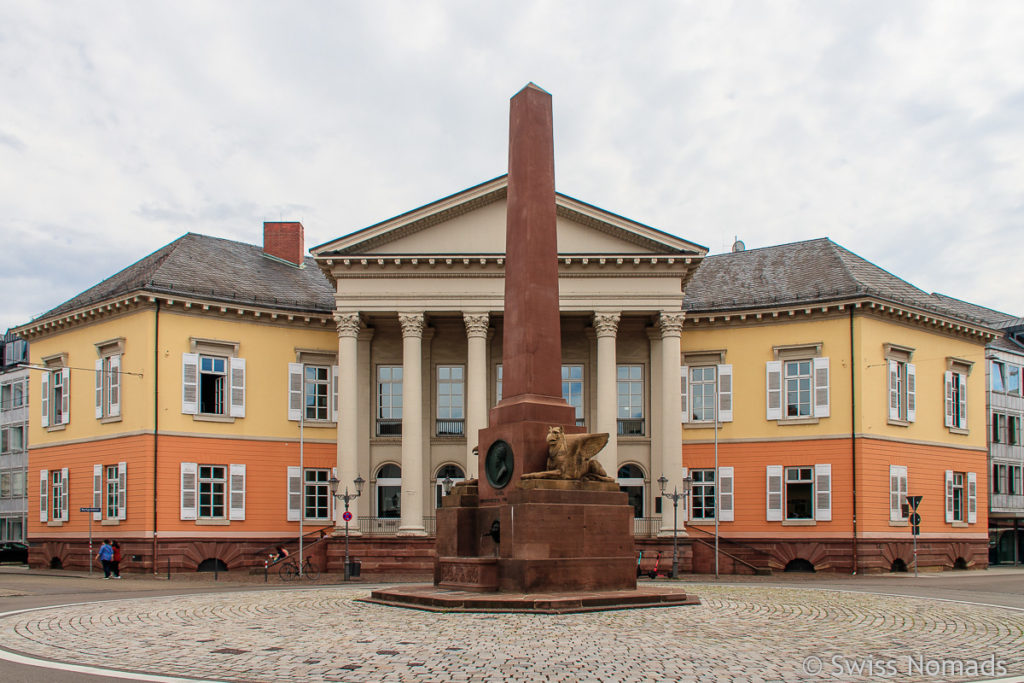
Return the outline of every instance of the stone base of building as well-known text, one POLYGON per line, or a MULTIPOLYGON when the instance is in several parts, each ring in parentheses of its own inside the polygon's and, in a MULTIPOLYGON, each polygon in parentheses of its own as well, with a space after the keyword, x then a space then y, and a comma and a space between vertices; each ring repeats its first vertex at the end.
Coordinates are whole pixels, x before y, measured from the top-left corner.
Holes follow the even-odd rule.
MULTIPOLYGON (((222 571, 247 573, 260 570, 278 543, 295 550, 295 537, 272 540, 218 539, 161 541, 157 548, 155 566, 152 539, 119 538, 124 558, 120 568, 127 573, 186 573, 213 569, 214 564, 222 571)), ((785 572, 787 568, 853 574, 853 549, 850 539, 795 541, 777 538, 737 542, 723 535, 719 545, 719 573, 745 575, 785 572)), ((434 574, 436 553, 434 537, 421 538, 364 536, 350 538, 350 559, 360 561, 362 578, 424 578, 434 574)), ((944 571, 958 569, 985 569, 990 562, 986 540, 965 541, 953 538, 921 540, 918 545, 919 571, 944 571)), ((94 558, 102 540, 94 540, 91 555, 87 539, 30 539, 29 563, 32 568, 87 570, 92 556, 94 569, 101 566, 94 558)), ((913 571, 913 542, 902 539, 862 540, 857 547, 857 573, 886 573, 892 571, 913 571)), ((677 539, 680 573, 710 574, 714 572, 714 543, 712 535, 699 534, 688 527, 689 536, 677 539)), ((324 571, 342 573, 344 568, 344 537, 331 537, 306 547, 305 553, 324 571)), ((634 548, 643 553, 642 566, 650 569, 657 561, 660 574, 671 570, 673 551, 672 538, 637 538, 634 548)))

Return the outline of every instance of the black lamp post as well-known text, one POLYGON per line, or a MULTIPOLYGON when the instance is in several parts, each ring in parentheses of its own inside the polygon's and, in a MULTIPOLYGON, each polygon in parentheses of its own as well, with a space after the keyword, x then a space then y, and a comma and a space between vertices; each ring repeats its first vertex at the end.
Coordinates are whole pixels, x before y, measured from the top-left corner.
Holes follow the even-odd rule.
POLYGON ((360 496, 365 481, 359 474, 353 482, 355 486, 355 494, 350 494, 347 485, 343 494, 338 492, 340 481, 333 475, 329 481, 329 483, 332 495, 336 498, 344 501, 345 514, 343 516, 345 523, 345 548, 344 571, 344 580, 348 581, 350 577, 349 534, 349 518, 350 520, 349 508, 350 502, 360 496))
POLYGON ((671 576, 673 579, 678 578, 678 504, 680 499, 684 499, 684 504, 690 493, 692 484, 692 478, 688 477, 683 478, 683 491, 679 492, 677 487, 674 488, 672 493, 667 493, 666 488, 668 480, 663 474, 658 480, 662 497, 669 499, 673 502, 673 554, 672 571, 671 576))

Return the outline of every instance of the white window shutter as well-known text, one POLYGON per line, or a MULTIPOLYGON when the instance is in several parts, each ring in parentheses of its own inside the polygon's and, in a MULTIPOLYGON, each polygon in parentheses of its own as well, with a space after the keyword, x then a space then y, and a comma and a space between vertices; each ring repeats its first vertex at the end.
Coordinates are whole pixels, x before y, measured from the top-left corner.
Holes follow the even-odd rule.
POLYGON ((733 419, 733 369, 731 364, 720 364, 717 366, 718 422, 731 422, 733 419))
MULTIPOLYGON (((768 361, 766 364, 766 420, 778 420, 782 419, 782 361, 768 361)), ((781 506, 779 512, 781 516, 781 506)))
MULTIPOLYGON (((49 381, 50 375, 48 371, 41 374, 41 427, 49 427, 50 410, 49 405, 50 400, 49 381)), ((41 521, 47 521, 45 519, 41 521)))
POLYGON ((832 497, 831 464, 815 464, 815 517, 816 521, 832 521, 832 497))
POLYGON ((302 502, 302 492, 301 469, 297 466, 287 466, 287 483, 288 487, 287 506, 287 521, 300 521, 302 502))
POLYGON ((126 520, 126 505, 127 499, 126 484, 127 480, 126 471, 126 461, 120 461, 118 467, 118 505, 117 518, 120 520, 126 520))
POLYGON ((69 468, 66 467, 61 470, 62 474, 61 479, 60 502, 60 521, 68 522, 69 517, 69 511, 68 507, 69 495, 69 468))
POLYGON ((821 418, 830 416, 830 396, 829 357, 813 358, 814 378, 814 417, 821 418))
MULTIPOLYGON (((199 399, 198 395, 199 381, 199 355, 192 353, 182 353, 182 414, 198 414, 199 399)), ((181 519, 196 519, 194 517, 181 519)))
POLYGON ((70 368, 66 367, 60 370, 63 384, 62 391, 62 401, 61 410, 62 408, 61 424, 69 424, 70 420, 70 368))
MULTIPOLYGON (((683 502, 681 513, 682 521, 686 522, 690 520, 689 507, 689 496, 683 502)), ((689 475, 689 467, 682 467, 682 479, 686 479, 689 475)))
POLYGON ((906 381, 907 421, 912 422, 916 421, 916 367, 912 364, 906 363, 906 381))
POLYGON ((680 382, 681 404, 681 420, 684 424, 690 422, 689 397, 688 386, 689 366, 681 365, 680 382))
POLYGON ((900 416, 899 411, 898 371, 899 363, 894 360, 888 360, 888 367, 889 378, 888 389, 889 394, 888 409, 888 416, 890 420, 898 420, 900 416))
POLYGON ((904 521, 906 518, 903 513, 903 507, 908 490, 907 477, 907 466, 890 465, 889 477, 890 507, 890 521, 904 521))
POLYGON ((230 417, 245 418, 246 390, 246 376, 245 360, 241 358, 230 358, 230 417))
POLYGON ((197 463, 182 462, 180 465, 181 481, 181 493, 180 516, 180 520, 193 520, 197 519, 197 463))
POLYGON ((234 520, 241 521, 245 520, 245 486, 246 464, 230 464, 230 499, 229 519, 234 520))
POLYGON ((953 471, 949 470, 945 470, 945 519, 946 523, 952 523, 954 520, 954 507, 953 484, 953 471))
POLYGON ((766 516, 766 521, 782 521, 783 515, 783 495, 782 491, 783 481, 783 466, 766 466, 766 475, 767 490, 766 499, 767 503, 766 516))
POLYGON ((302 408, 303 364, 299 363, 288 363, 288 420, 293 421, 300 421, 302 414, 302 408))
POLYGON ((944 414, 945 418, 944 423, 946 427, 953 427, 953 388, 952 390, 953 374, 950 370, 944 373, 945 397, 945 407, 944 414))
POLYGON ((957 426, 962 429, 968 429, 967 416, 967 390, 966 375, 962 373, 957 375, 959 380, 959 414, 960 420, 957 426))
POLYGON ((331 367, 332 384, 331 405, 332 421, 338 422, 339 418, 339 365, 335 365, 331 367))
POLYGON ((103 465, 99 464, 94 464, 93 473, 93 494, 92 507, 96 508, 100 508, 101 511, 92 513, 94 521, 101 521, 102 517, 103 499, 103 465))
POLYGON ((104 360, 102 358, 95 360, 95 416, 98 420, 103 417, 103 380, 104 376, 103 369, 104 360))
POLYGON ((49 471, 44 469, 40 471, 40 522, 48 522, 48 497, 49 475, 49 471))
POLYGON ((717 482, 719 497, 719 506, 718 517, 720 521, 734 521, 734 467, 720 467, 717 474, 717 482))
POLYGON ((967 486, 967 494, 966 498, 967 510, 967 522, 973 524, 977 522, 977 476, 975 472, 966 472, 967 486))
POLYGON ((110 357, 108 377, 108 393, 109 415, 112 417, 120 416, 120 379, 121 355, 115 355, 110 357))

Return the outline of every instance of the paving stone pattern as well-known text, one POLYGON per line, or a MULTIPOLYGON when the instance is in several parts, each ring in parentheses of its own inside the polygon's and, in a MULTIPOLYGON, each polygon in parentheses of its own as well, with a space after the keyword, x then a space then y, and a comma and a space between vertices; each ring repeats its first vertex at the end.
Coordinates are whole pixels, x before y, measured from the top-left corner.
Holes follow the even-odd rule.
POLYGON ((369 589, 348 587, 131 599, 44 609, 0 619, 0 641, 6 648, 34 656, 116 669, 229 681, 597 681, 759 681, 964 680, 987 678, 984 669, 957 669, 955 663, 999 661, 1008 675, 1024 673, 1024 612, 927 599, 808 589, 687 584, 703 601, 700 606, 630 610, 564 615, 430 613, 357 602, 369 589), (931 672, 911 669, 908 657, 932 667, 931 672), (949 664, 943 675, 934 675, 943 661, 949 664))

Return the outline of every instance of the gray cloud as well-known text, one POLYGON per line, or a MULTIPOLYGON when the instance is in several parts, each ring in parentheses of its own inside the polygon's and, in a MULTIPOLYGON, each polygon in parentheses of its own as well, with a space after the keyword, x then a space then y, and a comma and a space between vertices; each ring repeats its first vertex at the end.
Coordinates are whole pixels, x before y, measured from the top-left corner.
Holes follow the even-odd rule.
POLYGON ((262 220, 301 219, 312 246, 503 173, 506 162, 508 98, 531 79, 554 94, 558 190, 722 251, 738 236, 754 247, 826 235, 915 284, 998 309, 1024 314, 1024 272, 1013 240, 1021 234, 1024 131, 1019 124, 1024 97, 1024 5, 990 2, 983 9, 952 2, 816 4, 651 2, 642 6, 577 0, 573 2, 308 4, 183 2, 170 6, 126 2, 87 7, 5 3, 0 10, 0 169, 1 287, 25 293, 26 305, 4 302, 0 329, 51 307, 189 230, 259 243, 262 220))

